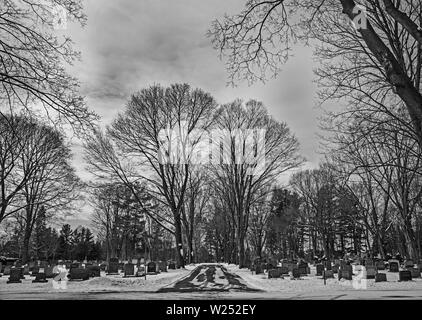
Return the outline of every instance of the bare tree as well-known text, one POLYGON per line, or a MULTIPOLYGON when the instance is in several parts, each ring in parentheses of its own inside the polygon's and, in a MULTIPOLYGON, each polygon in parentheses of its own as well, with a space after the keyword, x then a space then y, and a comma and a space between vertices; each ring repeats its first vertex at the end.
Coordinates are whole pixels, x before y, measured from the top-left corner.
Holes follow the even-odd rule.
POLYGON ((217 127, 221 130, 223 141, 219 141, 219 137, 213 137, 213 143, 217 151, 220 151, 220 143, 223 143, 222 161, 215 161, 213 167, 214 185, 219 195, 224 201, 226 210, 230 213, 236 233, 235 237, 237 245, 239 267, 245 267, 245 242, 249 224, 249 219, 251 206, 259 199, 258 195, 265 196, 258 192, 265 186, 271 185, 280 174, 298 166, 301 162, 298 152, 299 145, 296 139, 291 133, 286 124, 278 122, 268 115, 266 110, 262 103, 251 100, 244 105, 239 101, 223 106, 217 121, 217 127))
MULTIPOLYGON (((249 0, 240 14, 225 17, 222 21, 215 20, 209 33, 215 46, 223 56, 228 57, 227 64, 231 81, 245 79, 249 81, 264 80, 268 73, 274 75, 278 73, 281 63, 285 62, 289 56, 292 43, 299 40, 307 44, 316 42, 327 45, 323 52, 327 61, 325 71, 336 65, 330 73, 341 79, 341 72, 348 75, 343 79, 349 79, 366 70, 366 84, 374 84, 380 80, 378 87, 394 93, 405 105, 413 127, 420 144, 422 144, 422 97, 420 89, 421 69, 421 44, 420 40, 422 15, 421 3, 413 0, 394 1, 365 0, 361 1, 345 0, 277 0, 271 1, 249 0), (350 23, 340 22, 343 14, 353 21, 356 28, 352 27, 350 23), (355 64, 348 64, 351 56, 356 57, 355 64)), ((383 95, 373 94, 371 98, 380 103, 383 95)), ((333 87, 332 94, 337 95, 337 87, 333 87)), ((349 89, 349 93, 355 91, 353 84, 349 89)))
POLYGON ((210 95, 199 89, 192 90, 188 84, 177 84, 167 88, 156 85, 143 90, 132 96, 125 112, 119 115, 107 132, 107 137, 98 135, 86 143, 87 160, 92 171, 99 176, 113 176, 130 187, 134 181, 145 181, 150 185, 149 192, 158 202, 168 207, 172 215, 170 222, 166 217, 149 214, 150 217, 175 235, 177 247, 177 259, 180 266, 184 267, 184 261, 182 231, 182 212, 189 180, 191 159, 193 150, 188 145, 190 135, 194 137, 193 146, 199 137, 193 134, 194 130, 206 130, 212 122, 216 104, 210 95), (175 229, 169 228, 168 223, 175 229))
POLYGON ((62 39, 57 36, 56 27, 64 24, 66 18, 84 25, 87 19, 82 10, 82 1, 78 0, 0 0, 0 101, 2 105, 7 105, 13 110, 20 106, 26 109, 30 109, 31 102, 34 107, 42 106, 50 117, 57 116, 59 120, 64 120, 76 127, 83 125, 89 125, 97 117, 85 107, 83 98, 77 92, 79 83, 67 73, 64 66, 72 63, 79 57, 79 53, 72 49, 72 40, 66 36, 62 39))

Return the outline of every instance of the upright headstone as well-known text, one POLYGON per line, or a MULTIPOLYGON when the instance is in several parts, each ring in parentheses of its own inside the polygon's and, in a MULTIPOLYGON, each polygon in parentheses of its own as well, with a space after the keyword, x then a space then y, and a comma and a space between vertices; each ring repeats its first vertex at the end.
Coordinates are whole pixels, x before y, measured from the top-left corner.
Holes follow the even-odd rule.
POLYGON ((350 265, 343 265, 341 269, 339 271, 338 276, 338 280, 341 280, 343 278, 347 280, 352 280, 353 273, 352 266, 350 265))
POLYGON ((317 264, 316 267, 316 275, 318 276, 322 276, 322 274, 324 270, 324 266, 321 264, 317 264))
POLYGON ((92 265, 87 268, 89 270, 90 276, 91 277, 101 277, 101 270, 99 266, 96 266, 92 265))
POLYGON ((409 270, 405 270, 403 271, 399 271, 399 280, 400 282, 405 281, 410 281, 412 280, 412 276, 410 271, 409 270))
POLYGON ((292 270, 291 274, 292 278, 296 279, 300 278, 301 274, 302 273, 300 273, 298 268, 296 268, 292 270))
POLYGON ((375 282, 386 282, 387 280, 387 274, 385 273, 376 273, 375 278, 375 282))
POLYGON ((128 263, 124 265, 124 277, 134 277, 135 275, 135 271, 134 264, 130 263, 128 263))
POLYGON ((43 268, 39 268, 37 265, 37 272, 35 274, 35 279, 31 282, 34 283, 47 283, 48 281, 46 277, 46 275, 43 268))
POLYGON ((173 270, 177 269, 176 268, 176 263, 174 261, 170 261, 168 265, 168 269, 173 270))
POLYGON ((308 273, 308 264, 304 262, 299 262, 301 263, 298 263, 297 267, 298 271, 300 274, 301 275, 306 276, 308 273))
POLYGON ((405 260, 404 264, 404 268, 412 268, 414 267, 414 263, 413 260, 405 260))
POLYGON ((364 278, 369 279, 375 279, 377 272, 377 270, 375 266, 368 265, 368 266, 364 267, 366 268, 364 272, 364 278))
POLYGON ((115 275, 119 273, 118 267, 119 269, 119 263, 117 258, 110 258, 109 264, 108 265, 107 274, 110 275, 115 275))
POLYGON ((389 260, 389 271, 392 272, 399 272, 399 261, 397 260, 389 260))
POLYGON ((263 272, 263 270, 261 268, 261 264, 257 264, 256 266, 255 264, 255 273, 256 275, 264 273, 263 272))
POLYGON ((145 276, 145 265, 139 265, 137 268, 136 276, 138 277, 142 277, 145 276))
POLYGON ((47 279, 51 279, 55 277, 54 270, 53 272, 54 268, 55 267, 50 266, 48 267, 46 267, 45 270, 46 277, 47 279))
POLYGON ((22 282, 21 280, 23 271, 22 268, 11 268, 10 270, 10 274, 9 278, 7 282, 7 284, 21 283, 22 282))
POLYGON ((408 268, 407 270, 411 272, 411 275, 412 279, 419 278, 421 278, 421 270, 420 272, 419 268, 408 268))
POLYGON ((151 263, 150 261, 147 265, 147 273, 156 273, 157 269, 157 267, 156 263, 151 261, 151 263))
POLYGON ((69 276, 71 281, 72 280, 82 280, 84 281, 89 280, 89 275, 90 277, 89 271, 88 269, 82 268, 72 268, 69 276))
POLYGON ((268 279, 275 278, 280 278, 281 276, 281 269, 276 268, 278 269, 272 269, 268 270, 268 279))

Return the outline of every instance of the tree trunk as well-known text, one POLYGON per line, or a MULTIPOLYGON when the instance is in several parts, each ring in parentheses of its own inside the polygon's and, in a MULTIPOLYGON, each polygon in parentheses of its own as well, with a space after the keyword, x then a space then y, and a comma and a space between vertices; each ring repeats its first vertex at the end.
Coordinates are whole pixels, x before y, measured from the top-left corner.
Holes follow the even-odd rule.
POLYGON ((176 213, 178 214, 175 214, 175 233, 176 247, 177 251, 176 254, 177 264, 179 268, 184 268, 185 266, 185 261, 183 251, 183 247, 182 230, 180 214, 176 213))

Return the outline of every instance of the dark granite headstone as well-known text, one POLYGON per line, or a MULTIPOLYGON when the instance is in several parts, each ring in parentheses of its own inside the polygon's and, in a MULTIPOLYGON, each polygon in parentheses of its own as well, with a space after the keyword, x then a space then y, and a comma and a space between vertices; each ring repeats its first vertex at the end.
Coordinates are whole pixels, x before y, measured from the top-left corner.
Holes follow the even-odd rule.
POLYGON ((340 280, 343 278, 347 280, 352 280, 353 272, 353 270, 351 265, 343 265, 341 269, 339 270, 338 275, 338 280, 340 280))
POLYGON ((280 278, 281 276, 281 269, 271 269, 269 270, 268 271, 268 279, 275 278, 280 278))
POLYGON ((261 268, 261 264, 257 264, 256 266, 255 264, 255 274, 257 275, 263 273, 263 270, 261 268))
POLYGON ((177 269, 176 268, 176 263, 174 261, 170 261, 168 265, 168 269, 173 270, 177 269))
POLYGON ((368 265, 365 267, 366 269, 364 273, 364 277, 366 277, 366 279, 375 279, 377 272, 376 267, 374 266, 368 265))
POLYGON ((22 268, 11 268, 10 270, 10 274, 9 278, 7 282, 7 284, 21 283, 22 282, 21 280, 23 271, 22 268))
POLYGON ((90 274, 88 269, 80 268, 72 268, 69 276, 71 281, 72 280, 81 280, 86 281, 84 280, 89 280, 90 274))
POLYGON ((385 273, 376 273, 375 278, 375 282, 386 282, 387 280, 387 274, 385 273))
POLYGON ((332 270, 324 270, 323 273, 323 279, 325 276, 325 279, 334 278, 334 274, 332 270))
POLYGON ((392 272, 399 272, 399 262, 396 260, 390 260, 389 263, 389 271, 392 272))
POLYGON ((114 258, 111 258, 108 265, 107 274, 110 275, 114 275, 119 274, 119 264, 118 259, 114 258))
POLYGON ((35 267, 37 268, 37 272, 35 274, 35 279, 31 282, 34 283, 47 283, 48 281, 46 277, 46 275, 43 268, 35 267))
POLYGON ((156 263, 151 261, 151 263, 150 261, 147 265, 147 273, 156 273, 157 271, 157 267, 156 263))
POLYGON ((316 275, 318 276, 322 276, 322 274, 324 270, 324 266, 321 264, 317 264, 316 267, 316 275))
POLYGON ((300 274, 301 275, 302 275, 306 276, 308 273, 308 264, 304 262, 300 262, 299 264, 298 262, 297 268, 300 274))
POLYGON ((339 272, 340 266, 339 264, 336 264, 332 266, 332 270, 334 274, 337 274, 339 272))
POLYGON ((405 281, 411 281, 412 279, 412 275, 410 271, 409 270, 405 270, 403 271, 399 271, 399 280, 400 282, 405 281))
POLYGON ((421 270, 420 272, 419 268, 408 268, 407 270, 411 272, 411 275, 412 279, 417 278, 421 278, 421 270))
POLYGON ((292 270, 292 278, 296 278, 294 279, 300 278, 301 275, 298 268, 296 268, 292 270))
POLYGON ((135 275, 135 271, 134 264, 130 263, 128 263, 124 265, 124 277, 134 277, 135 275))
POLYGON ((100 277, 101 275, 101 270, 99 266, 92 265, 87 268, 89 270, 90 276, 91 277, 100 277))

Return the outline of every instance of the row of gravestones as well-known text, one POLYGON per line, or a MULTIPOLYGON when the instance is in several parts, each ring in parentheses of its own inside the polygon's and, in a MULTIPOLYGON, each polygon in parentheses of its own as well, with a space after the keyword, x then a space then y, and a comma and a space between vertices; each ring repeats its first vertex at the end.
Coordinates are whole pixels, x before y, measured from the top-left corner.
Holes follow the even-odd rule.
POLYGON ((284 276, 282 275, 287 275, 291 274, 292 278, 300 278, 301 276, 305 276, 310 274, 310 268, 307 263, 302 261, 297 263, 292 261, 283 261, 280 266, 274 261, 264 263, 257 259, 251 264, 250 270, 256 274, 263 274, 266 270, 269 278, 280 278, 284 276))
MULTIPOLYGON (((268 278, 279 278, 286 274, 291 273, 293 278, 298 278, 302 275, 310 274, 310 270, 308 264, 304 262, 296 263, 292 261, 283 261, 281 267, 276 266, 272 263, 262 263, 258 258, 250 267, 251 271, 259 274, 267 270, 268 274, 268 278)), ((353 268, 349 261, 335 260, 333 266, 331 262, 324 261, 324 264, 316 264, 316 272, 317 276, 323 276, 326 278, 334 278, 334 274, 338 274, 338 279, 352 280, 353 272, 353 268)), ((370 259, 366 259, 362 264, 366 267, 363 269, 361 265, 355 266, 355 271, 362 271, 361 275, 363 279, 373 279, 377 282, 387 281, 386 273, 378 273, 378 270, 385 270, 386 268, 384 261, 374 261, 370 259)), ((412 261, 405 262, 404 266, 407 270, 400 270, 400 265, 398 261, 394 260, 388 261, 389 272, 399 272, 399 281, 407 281, 421 277, 421 264, 415 269, 412 261)))
POLYGON ((168 269, 176 269, 176 263, 170 260, 168 265, 166 261, 160 261, 156 262, 152 261, 147 263, 146 267, 137 263, 138 264, 130 263, 124 263, 126 264, 121 263, 115 258, 110 260, 109 264, 106 267, 108 275, 116 275, 120 274, 120 270, 124 272, 124 277, 131 277, 142 276, 146 274, 144 273, 151 274, 156 274, 162 272, 167 272, 168 269), (137 270, 135 273, 135 266, 137 266, 137 270))

